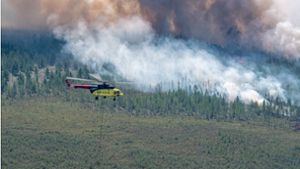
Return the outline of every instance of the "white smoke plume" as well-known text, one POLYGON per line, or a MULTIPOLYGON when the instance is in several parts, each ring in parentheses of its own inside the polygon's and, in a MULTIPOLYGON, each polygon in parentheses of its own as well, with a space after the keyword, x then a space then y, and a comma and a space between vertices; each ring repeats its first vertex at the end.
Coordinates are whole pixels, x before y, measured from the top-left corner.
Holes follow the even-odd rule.
POLYGON ((300 6, 300 1, 290 0, 273 0, 273 4, 271 8, 266 12, 267 17, 277 18, 278 21, 274 24, 274 27, 270 29, 265 31, 262 35, 262 45, 263 49, 269 52, 279 54, 289 58, 300 59, 300 16, 298 13, 298 9, 300 6))
POLYGON ((294 28, 292 24, 289 22, 281 22, 277 24, 275 28, 266 32, 263 36, 263 47, 268 51, 274 53, 285 54, 286 57, 298 58, 299 60, 300 56, 300 28, 294 28))
MULTIPOLYGON (((71 53, 75 58, 88 65, 100 72, 103 64, 108 63, 114 65, 117 73, 128 80, 135 82, 139 86, 154 86, 161 83, 178 82, 187 79, 192 84, 207 84, 206 89, 210 90, 214 90, 224 95, 231 101, 238 97, 242 100, 247 103, 254 101, 261 103, 265 100, 264 95, 267 94, 274 97, 278 97, 283 100, 287 100, 285 91, 279 78, 266 71, 256 72, 255 63, 243 63, 243 60, 236 60, 229 57, 225 57, 227 61, 223 61, 206 46, 195 41, 178 40, 171 37, 157 37, 149 23, 140 17, 130 17, 125 19, 121 19, 114 24, 107 26, 100 23, 93 25, 88 25, 83 21, 79 22, 75 28, 70 30, 63 27, 57 27, 54 31, 58 38, 64 39, 66 42, 65 50, 71 53)), ((294 79, 293 75, 289 76, 294 79)))

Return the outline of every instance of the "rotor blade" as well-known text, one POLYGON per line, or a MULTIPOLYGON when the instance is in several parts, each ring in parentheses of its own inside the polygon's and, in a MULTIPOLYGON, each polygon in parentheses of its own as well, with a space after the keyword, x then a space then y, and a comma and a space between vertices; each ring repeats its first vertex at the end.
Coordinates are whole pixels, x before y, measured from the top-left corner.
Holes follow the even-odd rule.
POLYGON ((97 82, 94 80, 86 79, 71 77, 66 77, 67 80, 75 80, 79 81, 92 82, 97 82))
POLYGON ((133 84, 133 82, 124 82, 123 82, 118 81, 113 83, 117 84, 133 84))
POLYGON ((102 79, 99 75, 95 74, 89 74, 92 78, 99 82, 100 82, 113 85, 114 84, 134 84, 132 82, 128 82, 124 81, 125 82, 121 81, 107 81, 102 79))
POLYGON ((101 77, 99 75, 95 74, 89 74, 89 76, 90 76, 95 80, 99 82, 105 82, 107 81, 103 81, 101 77))

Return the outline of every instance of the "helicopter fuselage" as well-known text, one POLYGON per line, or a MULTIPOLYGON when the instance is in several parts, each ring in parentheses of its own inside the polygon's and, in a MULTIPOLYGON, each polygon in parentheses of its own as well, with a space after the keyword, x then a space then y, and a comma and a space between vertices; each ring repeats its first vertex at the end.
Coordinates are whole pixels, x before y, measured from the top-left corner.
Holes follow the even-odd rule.
POLYGON ((114 97, 114 99, 119 96, 123 96, 124 94, 121 90, 115 87, 108 84, 73 84, 69 83, 69 81, 66 81, 66 82, 68 86, 69 87, 77 89, 89 89, 92 95, 95 96, 96 99, 98 99, 98 97, 105 97, 103 98, 110 97, 114 97))
POLYGON ((90 90, 93 96, 97 97, 101 96, 99 97, 114 97, 123 96, 124 94, 122 93, 120 89, 116 88, 111 88, 113 89, 102 89, 90 90))

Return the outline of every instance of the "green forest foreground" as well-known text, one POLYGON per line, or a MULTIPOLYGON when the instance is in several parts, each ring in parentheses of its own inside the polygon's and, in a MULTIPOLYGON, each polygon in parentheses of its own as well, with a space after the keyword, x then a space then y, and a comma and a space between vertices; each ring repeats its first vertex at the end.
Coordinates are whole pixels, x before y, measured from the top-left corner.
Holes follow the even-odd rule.
POLYGON ((106 109, 98 105, 109 100, 102 100, 93 104, 85 104, 78 102, 68 101, 59 97, 35 97, 23 99, 11 100, 2 100, 2 168, 91 168, 165 168, 176 168, 180 169, 197 168, 262 168, 266 169, 287 168, 299 169, 300 163, 300 133, 292 130, 284 119, 272 118, 271 124, 264 122, 206 120, 189 116, 140 116, 132 115, 115 108, 106 109))
MULTIPOLYGON (((254 102, 247 104, 243 103, 238 96, 233 102, 226 101, 226 97, 218 92, 210 93, 199 85, 191 86, 187 84, 174 82, 174 88, 168 91, 161 90, 163 86, 158 85, 147 92, 138 91, 131 87, 120 87, 126 95, 114 101, 110 98, 100 99, 97 103, 89 92, 68 89, 64 81, 67 76, 87 78, 89 73, 96 73, 88 67, 79 63, 70 56, 62 52, 63 42, 58 41, 50 34, 43 32, 6 31, 2 33, 1 56, 1 104, 2 140, 1 168, 17 169, 22 168, 85 168, 163 168, 177 168, 181 169, 198 168, 300 168, 300 135, 299 131, 300 107, 292 100, 285 101, 265 95, 266 101, 261 104, 254 102)), ((274 66, 285 67, 296 74, 300 74, 300 64, 296 62, 290 62, 271 57, 267 63, 274 66)), ((111 65, 106 64, 100 69, 113 73, 115 69, 111 65)), ((298 91, 290 87, 287 94, 298 91)))

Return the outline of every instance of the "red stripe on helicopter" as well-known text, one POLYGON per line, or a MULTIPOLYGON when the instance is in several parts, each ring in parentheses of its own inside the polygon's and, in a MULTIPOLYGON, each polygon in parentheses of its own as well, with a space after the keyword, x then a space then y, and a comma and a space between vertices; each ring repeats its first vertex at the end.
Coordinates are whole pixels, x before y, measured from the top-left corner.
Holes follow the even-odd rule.
POLYGON ((97 85, 87 84, 74 84, 68 83, 70 82, 66 80, 67 86, 73 88, 89 89, 93 88, 97 88, 97 85))

